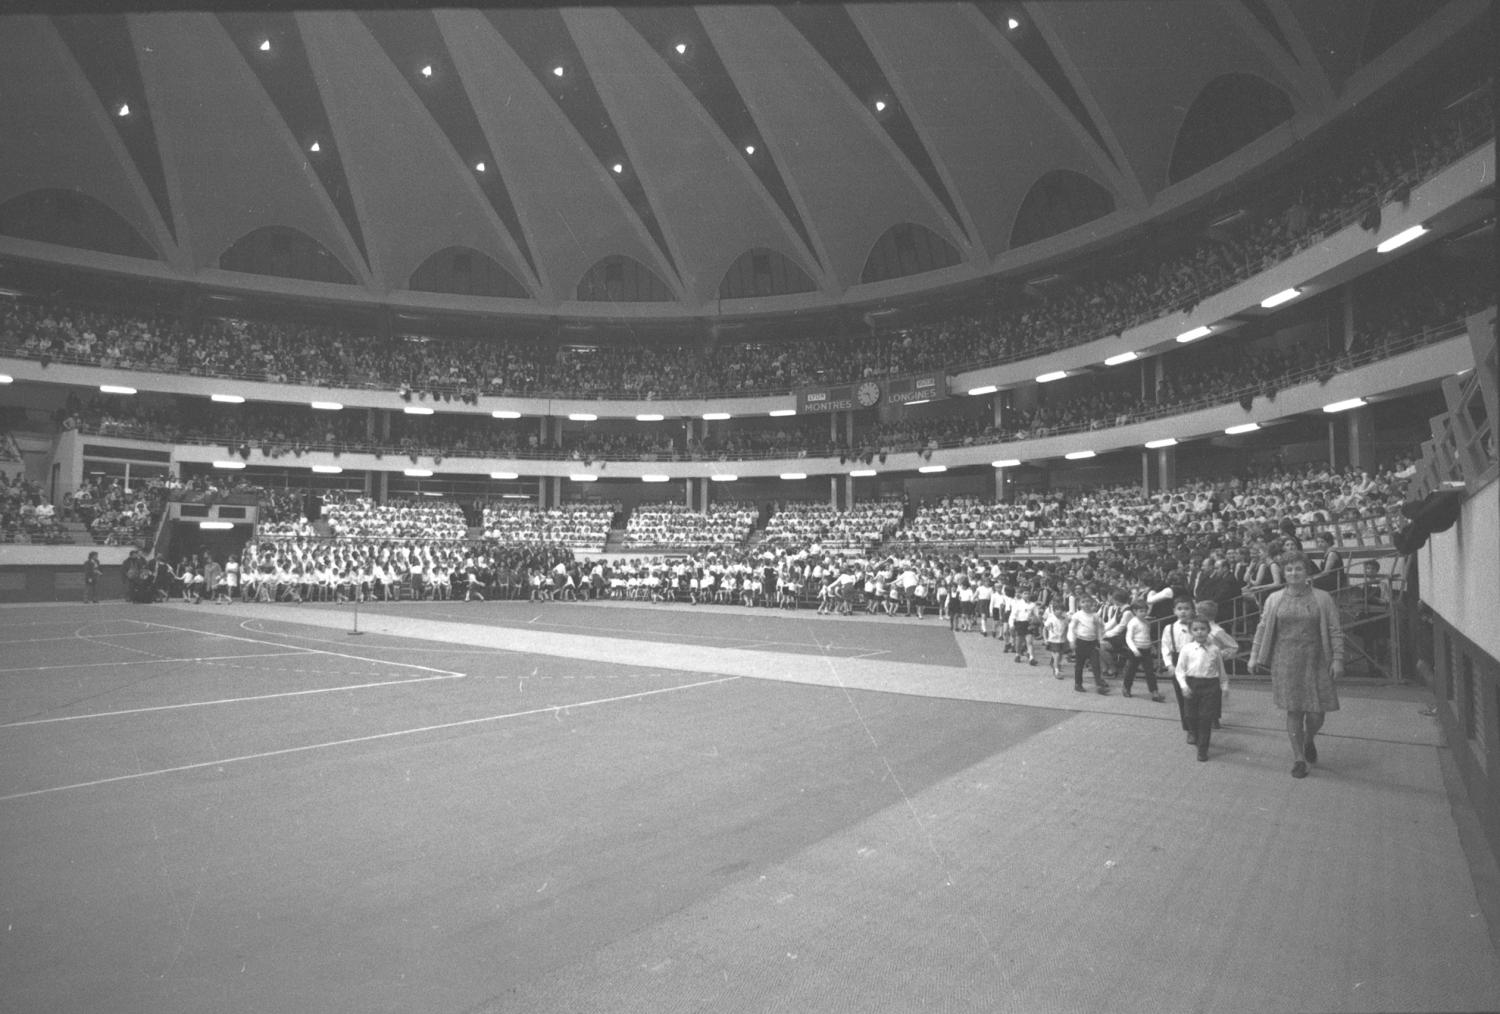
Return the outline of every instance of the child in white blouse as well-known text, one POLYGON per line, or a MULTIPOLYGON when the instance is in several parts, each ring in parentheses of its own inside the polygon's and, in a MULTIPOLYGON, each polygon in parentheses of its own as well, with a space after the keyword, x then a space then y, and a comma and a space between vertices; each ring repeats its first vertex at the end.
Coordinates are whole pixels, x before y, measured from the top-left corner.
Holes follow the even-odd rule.
POLYGON ((1211 622, 1195 616, 1189 623, 1192 640, 1179 650, 1175 671, 1176 680, 1182 691, 1186 712, 1185 717, 1190 727, 1190 743, 1196 745, 1198 761, 1207 761, 1213 723, 1218 718, 1222 702, 1222 690, 1227 681, 1224 648, 1211 639, 1211 622))

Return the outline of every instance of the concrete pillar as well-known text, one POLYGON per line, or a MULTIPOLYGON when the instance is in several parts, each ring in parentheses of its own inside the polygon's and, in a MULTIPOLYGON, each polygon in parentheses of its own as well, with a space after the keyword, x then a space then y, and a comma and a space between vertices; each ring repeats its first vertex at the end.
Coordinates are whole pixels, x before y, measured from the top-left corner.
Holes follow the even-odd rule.
POLYGON ((376 473, 367 470, 364 475, 363 490, 364 495, 373 499, 375 491, 375 479, 376 473))
POLYGON ((371 410, 377 412, 380 418, 379 423, 379 430, 378 437, 382 445, 388 445, 391 437, 391 412, 387 410, 371 410))
POLYGON ((1007 392, 999 391, 992 395, 992 423, 997 432, 1004 432, 1004 427, 1006 414, 1004 402, 1007 392))
POLYGON ((844 510, 852 509, 855 502, 854 489, 854 478, 847 474, 843 477, 844 483, 844 510))
POLYGON ((1169 490, 1177 487, 1176 461, 1176 446, 1157 448, 1157 454, 1159 489, 1169 490))
POLYGON ((549 506, 555 507, 562 503, 562 498, 563 478, 560 476, 551 476, 551 493, 549 502, 549 506))
POLYGON ((851 453, 855 450, 854 429, 854 412, 851 410, 844 413, 846 434, 845 435, 846 444, 850 449, 851 453))
POLYGON ((689 507, 693 504, 694 486, 694 478, 688 477, 684 479, 684 486, 683 490, 684 496, 683 504, 689 507))
POLYGON ((1355 336, 1355 316, 1353 296, 1353 286, 1345 284, 1342 289, 1341 348, 1346 352, 1352 347, 1355 336))
POLYGON ((1151 455, 1149 450, 1142 450, 1141 454, 1142 474, 1142 494, 1148 497, 1152 491, 1151 486, 1151 455))
POLYGON ((387 502, 389 498, 389 483, 390 473, 385 471, 378 472, 378 480, 374 497, 375 502, 379 504, 383 504, 387 502))
POLYGON ((829 475, 830 489, 830 493, 829 506, 836 511, 839 507, 839 477, 836 475, 829 475))
POLYGON ((1372 407, 1366 405, 1346 412, 1347 464, 1358 469, 1373 469, 1376 461, 1376 434, 1372 407))
POLYGON ((993 468, 994 478, 994 498, 996 502, 1004 502, 1006 499, 1008 484, 1006 473, 1007 470, 1002 468, 993 468))
POLYGON ((707 513, 709 508, 710 496, 710 486, 713 484, 711 479, 703 478, 698 480, 699 492, 699 502, 698 509, 700 513, 707 513))

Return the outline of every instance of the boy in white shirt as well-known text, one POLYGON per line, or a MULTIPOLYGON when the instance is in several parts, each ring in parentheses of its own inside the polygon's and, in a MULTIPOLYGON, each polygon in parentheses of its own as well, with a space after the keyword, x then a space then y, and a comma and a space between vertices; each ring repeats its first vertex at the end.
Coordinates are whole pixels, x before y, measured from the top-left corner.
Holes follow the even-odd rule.
POLYGON ((1197 760, 1207 761, 1213 723, 1221 708, 1223 687, 1227 680, 1223 646, 1211 640, 1211 621, 1195 616, 1190 622, 1191 641, 1180 648, 1174 674, 1187 705, 1187 718, 1196 736, 1191 743, 1197 746, 1197 760))

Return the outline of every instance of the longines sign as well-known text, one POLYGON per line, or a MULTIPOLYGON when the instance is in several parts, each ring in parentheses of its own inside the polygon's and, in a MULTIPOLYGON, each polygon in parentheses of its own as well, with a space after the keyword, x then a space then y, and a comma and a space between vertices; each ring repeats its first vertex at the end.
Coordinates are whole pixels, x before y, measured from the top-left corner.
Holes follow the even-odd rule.
POLYGON ((913 402, 937 400, 948 397, 947 373, 939 372, 895 379, 885 382, 885 396, 888 403, 897 404, 905 404, 913 402))

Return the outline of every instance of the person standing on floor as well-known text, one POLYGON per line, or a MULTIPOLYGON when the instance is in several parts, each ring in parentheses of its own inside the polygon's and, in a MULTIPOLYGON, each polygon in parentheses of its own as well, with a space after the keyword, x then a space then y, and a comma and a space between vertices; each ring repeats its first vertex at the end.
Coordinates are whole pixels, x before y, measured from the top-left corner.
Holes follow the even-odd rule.
POLYGON ((1102 621, 1096 612, 1094 600, 1086 593, 1079 597, 1078 607, 1071 617, 1067 630, 1067 638, 1074 655, 1074 679, 1076 692, 1086 692, 1083 682, 1083 673, 1086 665, 1092 666, 1096 692, 1102 695, 1109 693, 1109 687, 1101 672, 1100 643, 1104 627, 1102 621))
POLYGON ((1268 596, 1253 640, 1249 660, 1252 668, 1269 668, 1275 705, 1287 713, 1287 729, 1294 757, 1293 778, 1306 778, 1309 764, 1319 760, 1314 738, 1323 725, 1326 713, 1340 709, 1335 682, 1343 676, 1345 647, 1337 608, 1332 595, 1311 585, 1308 559, 1301 552, 1285 554, 1280 563, 1286 586, 1268 596))
POLYGON ((1227 679, 1223 648, 1210 637, 1211 622, 1196 616, 1189 623, 1191 640, 1180 649, 1174 674, 1186 704, 1186 717, 1191 729, 1188 742, 1197 747, 1197 761, 1208 761, 1213 724, 1221 707, 1223 686, 1227 679))
POLYGON ((97 551, 89 551, 84 566, 85 602, 98 604, 98 584, 102 569, 97 551))

